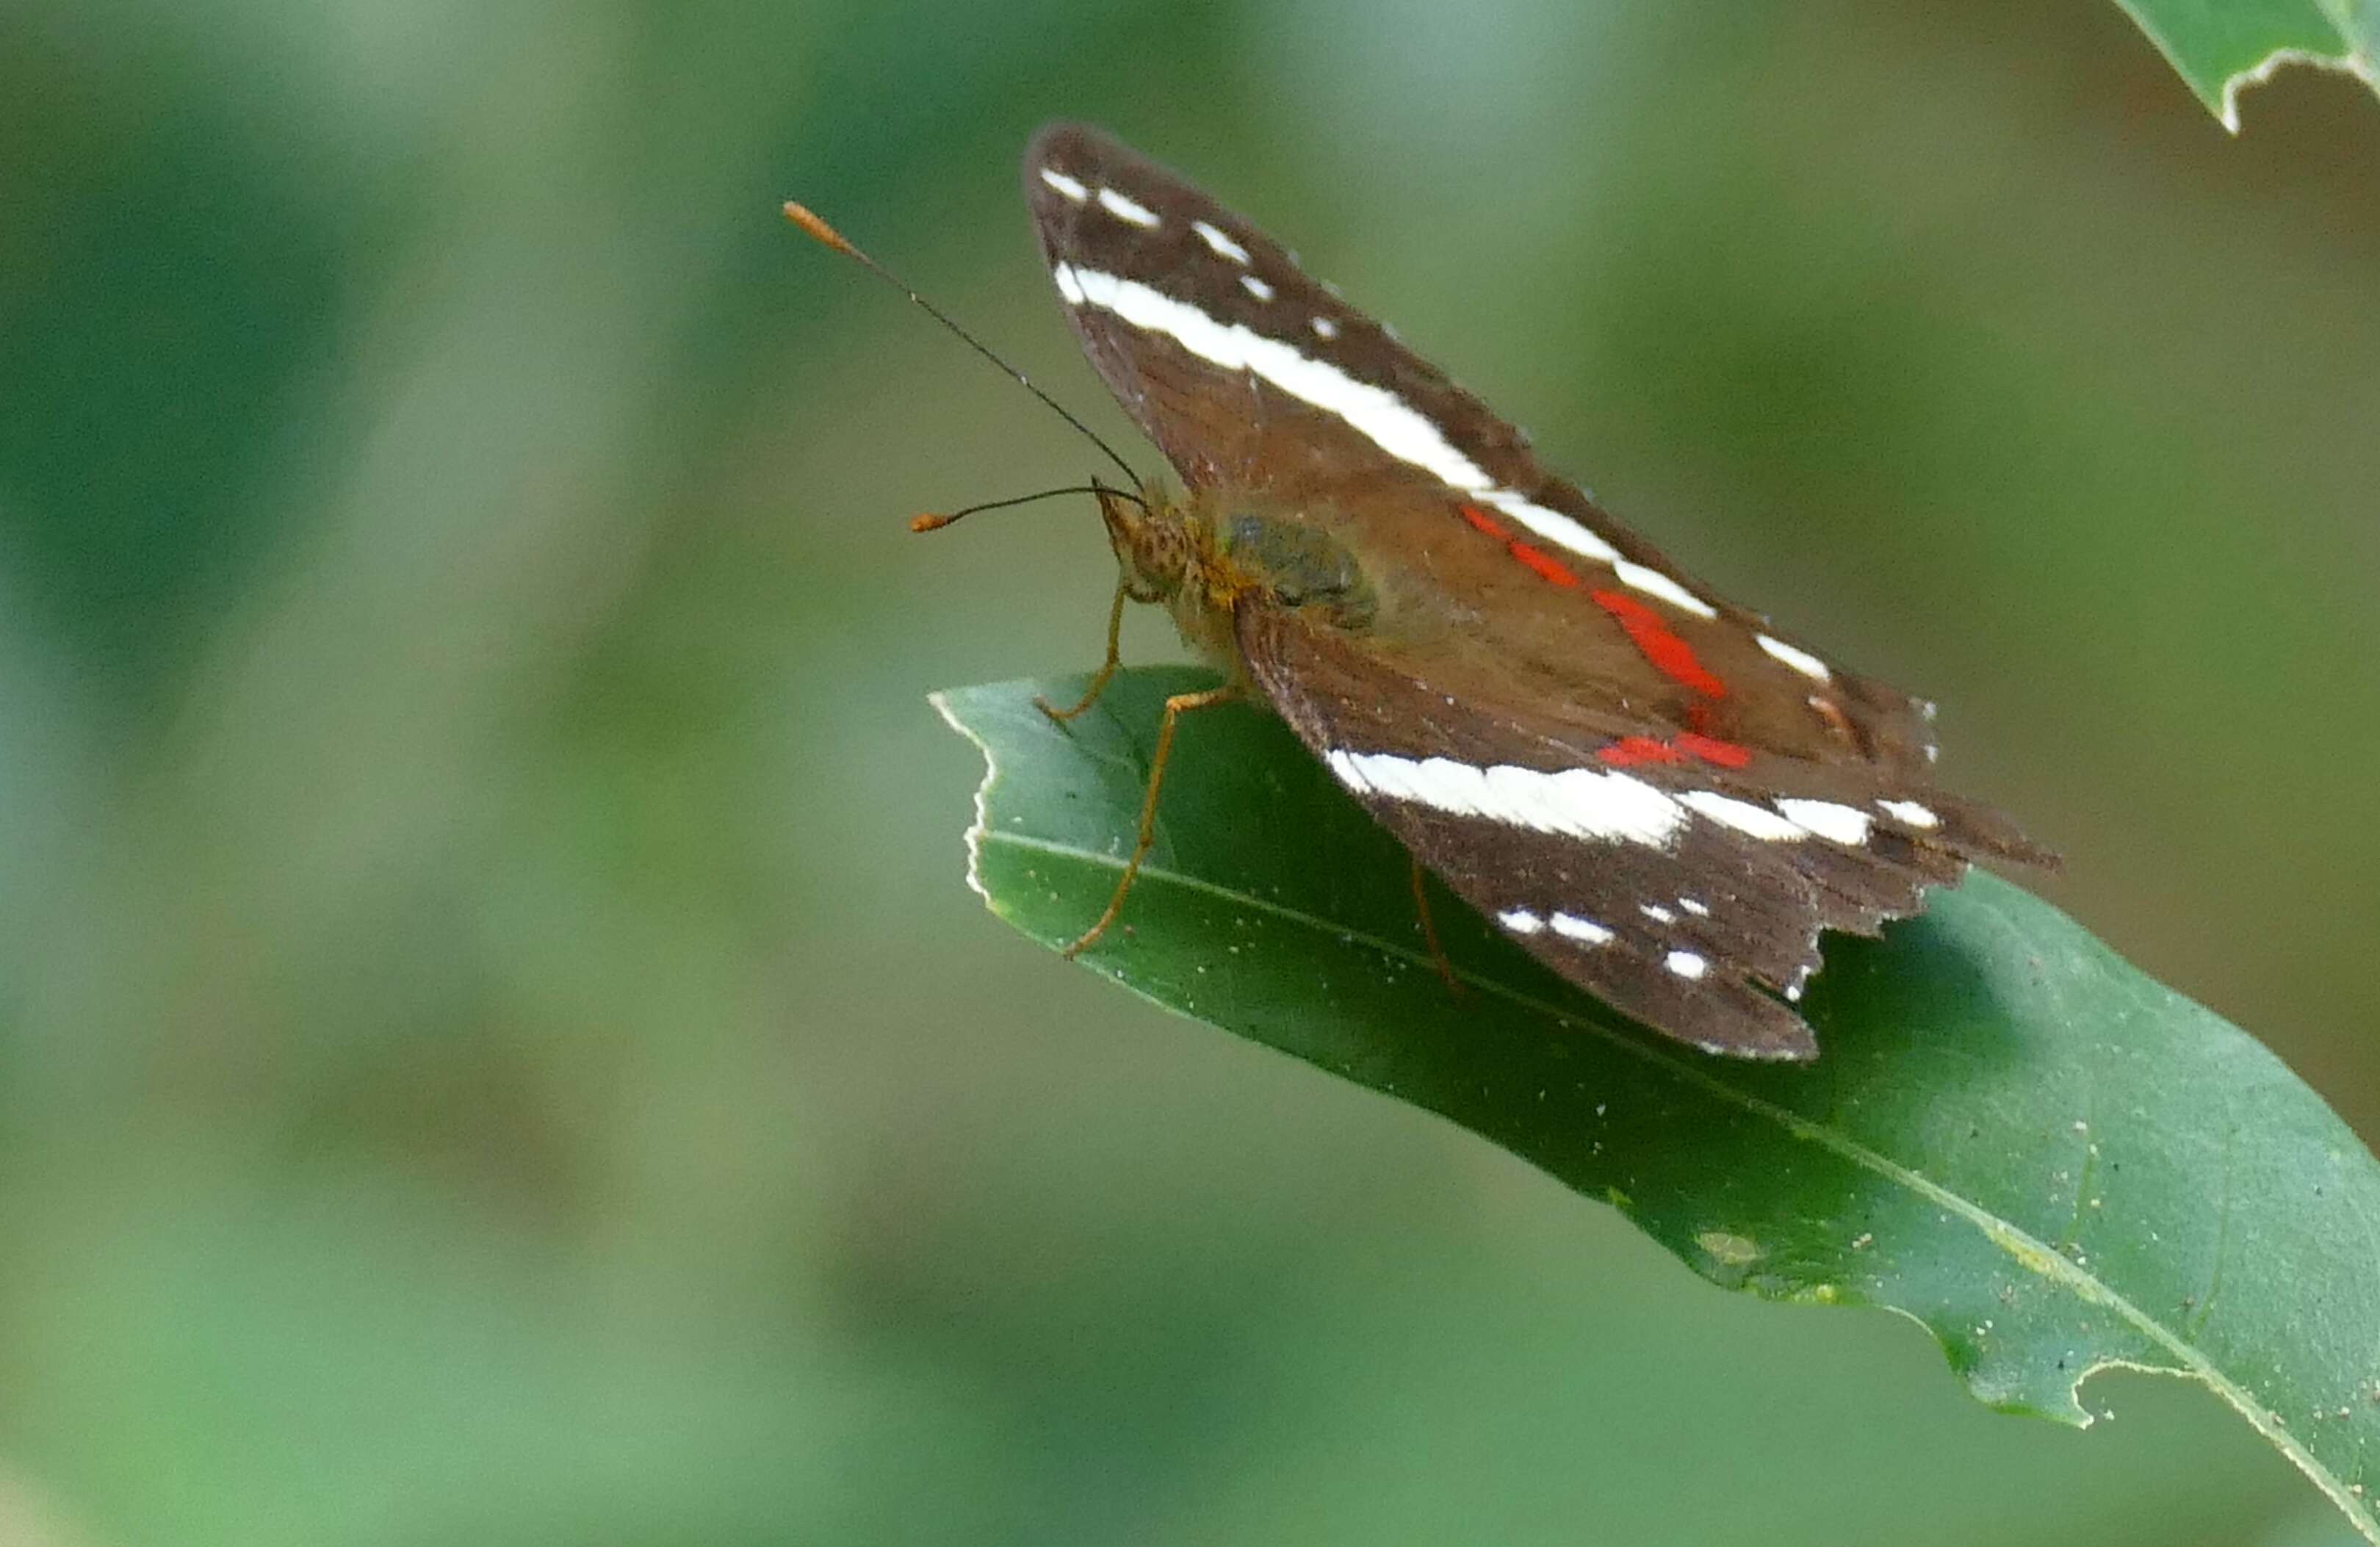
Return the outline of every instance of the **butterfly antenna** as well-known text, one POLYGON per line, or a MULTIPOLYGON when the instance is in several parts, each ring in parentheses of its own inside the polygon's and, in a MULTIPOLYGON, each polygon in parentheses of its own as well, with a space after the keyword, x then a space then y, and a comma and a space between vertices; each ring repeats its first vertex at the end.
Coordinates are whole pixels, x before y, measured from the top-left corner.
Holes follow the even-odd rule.
POLYGON ((1148 503, 1139 495, 1129 491, 1115 489, 1095 481, 1091 484, 1051 489, 968 506, 947 514, 921 514, 909 522, 912 532, 926 532, 940 530, 967 516, 990 510, 1018 506, 1049 498, 1074 494, 1111 495, 1128 500, 1147 510, 1148 503))
POLYGON ((787 201, 783 205, 784 214, 810 237, 830 249, 850 258, 913 301, 941 325, 1025 388, 1113 461, 1137 487, 1142 481, 1131 466, 1105 441, 1080 420, 925 298, 850 241, 813 212, 798 202, 787 201))

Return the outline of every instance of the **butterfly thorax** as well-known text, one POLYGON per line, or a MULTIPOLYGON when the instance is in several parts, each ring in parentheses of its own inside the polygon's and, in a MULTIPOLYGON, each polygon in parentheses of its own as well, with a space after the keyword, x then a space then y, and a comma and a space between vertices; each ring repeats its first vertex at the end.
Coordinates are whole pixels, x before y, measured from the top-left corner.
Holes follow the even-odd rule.
POLYGON ((1269 501, 1222 491, 1202 491, 1182 501, 1149 484, 1134 499, 1103 493, 1101 509, 1128 593, 1135 601, 1166 604, 1187 645, 1237 679, 1243 673, 1233 620, 1239 608, 1257 602, 1304 613, 1342 630, 1359 630, 1370 626, 1378 606, 1376 590, 1350 548, 1298 512, 1269 501))

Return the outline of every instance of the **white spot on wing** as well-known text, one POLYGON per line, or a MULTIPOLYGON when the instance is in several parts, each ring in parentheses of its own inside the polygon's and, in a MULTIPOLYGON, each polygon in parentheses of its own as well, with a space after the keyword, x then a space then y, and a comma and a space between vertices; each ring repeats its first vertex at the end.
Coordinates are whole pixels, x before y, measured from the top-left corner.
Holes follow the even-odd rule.
POLYGON ((1716 618, 1717 609, 1660 571, 1625 560, 1616 560, 1613 566, 1618 577, 1631 588, 1669 602, 1674 605, 1706 618, 1716 618))
POLYGON ((1270 301, 1276 294, 1274 286, 1253 274, 1241 275, 1241 285, 1258 301, 1270 301))
POLYGON ((1097 196, 1100 205, 1116 217, 1144 227, 1154 228, 1160 225, 1160 218, 1155 212, 1112 189, 1101 188, 1097 196))
POLYGON ((1708 964, 1705 957, 1694 952, 1676 950, 1669 953, 1664 960, 1668 969, 1678 976, 1690 980, 1699 980, 1706 974, 1708 964))
POLYGON ((1697 917, 1709 918, 1711 910, 1707 906, 1692 897, 1680 897, 1680 904, 1685 910, 1697 917))
POLYGON ((1516 908, 1498 914, 1498 922, 1508 930, 1518 934, 1533 934, 1540 932, 1545 926, 1545 921, 1533 912, 1525 908, 1516 908))
MULTIPOLYGON (((1293 396, 1339 417, 1396 459, 1421 468, 1452 487, 1511 515, 1538 535, 1577 554, 1607 562, 1617 559, 1616 550, 1574 518, 1498 486, 1487 471, 1449 442, 1439 425, 1387 388, 1356 380, 1335 364, 1308 356, 1285 341, 1266 336, 1242 324, 1220 323, 1196 307, 1145 285, 1096 271, 1077 270, 1075 277, 1087 300, 1137 328, 1168 335, 1194 355, 1227 370, 1247 370, 1293 396)), ((1677 603, 1713 616, 1712 609, 1663 577, 1645 571, 1688 599, 1677 603)))
POLYGON ((1713 791, 1694 791, 1681 795, 1678 800, 1696 812, 1718 823, 1764 841, 1799 841, 1808 835, 1806 829, 1766 808, 1713 791))
POLYGON ((1609 943, 1615 936, 1613 931, 1591 920, 1563 912, 1556 912, 1550 920, 1551 926, 1558 934, 1585 944, 1598 945, 1609 943))
POLYGON ((1595 841, 1626 841, 1664 847, 1688 819, 1680 804, 1648 783, 1619 772, 1580 768, 1549 773, 1506 765, 1481 768, 1442 757, 1417 761, 1390 753, 1360 753, 1342 749, 1330 751, 1325 760, 1334 774, 1354 791, 1422 805, 1446 812, 1595 841))
POLYGON ((1657 922, 1670 924, 1676 922, 1676 914, 1668 907, 1658 905, 1640 905, 1640 911, 1657 922))
POLYGON ((1327 317, 1317 316, 1311 320, 1311 327, 1317 335, 1326 340, 1335 339, 1341 332, 1338 323, 1327 317))
POLYGON ((1823 661, 1806 652, 1763 633, 1756 636, 1758 647, 1773 658, 1809 677, 1821 682, 1831 682, 1831 672, 1823 661))
POLYGON ((1873 821, 1864 810, 1832 802, 1814 799, 1780 798, 1775 805, 1791 821, 1825 838, 1839 843, 1856 846, 1864 843, 1873 821))
POLYGON ((1880 799, 1876 803, 1887 814, 1908 825, 1924 829, 1932 829, 1940 825, 1940 819, 1936 812, 1919 802, 1896 799, 1880 799))
POLYGON ((1239 264, 1245 265, 1251 260, 1248 250, 1220 229, 1203 220, 1193 220, 1193 229, 1215 253, 1239 264))
POLYGON ((1076 279, 1075 273, 1070 266, 1062 263, 1052 267, 1052 277, 1062 298, 1070 304, 1078 306, 1084 303, 1085 294, 1076 279))
POLYGON ((1084 203, 1089 195, 1086 185, 1074 177, 1051 168, 1043 167, 1038 174, 1045 184, 1071 201, 1078 205, 1084 203))

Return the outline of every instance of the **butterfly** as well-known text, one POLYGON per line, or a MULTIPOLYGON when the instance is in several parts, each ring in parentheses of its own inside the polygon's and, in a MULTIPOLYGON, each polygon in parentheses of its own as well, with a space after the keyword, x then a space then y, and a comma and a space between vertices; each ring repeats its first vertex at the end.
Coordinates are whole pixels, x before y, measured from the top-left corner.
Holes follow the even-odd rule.
MULTIPOLYGON (((1187 641, 1226 672, 1225 686, 1170 702, 1153 763, 1141 853, 1178 715, 1235 696, 1260 699, 1424 866, 1546 965, 1640 1022, 1712 1054, 1805 1060, 1818 1049, 1795 1004, 1820 966, 1823 930, 1873 934, 1981 858, 2049 867, 2058 860, 1990 809, 1937 786, 1933 705, 1852 672, 1697 581, 1536 457, 1524 435, 1300 266, 1279 243, 1172 172, 1089 127, 1057 123, 1032 140, 1024 167, 1025 192, 1054 286, 1090 362, 1181 479, 1178 498, 1152 482, 1098 493, 1121 574, 1099 688, 1115 667, 1114 623, 1128 599, 1168 605, 1187 641)), ((1115 899, 1085 944, 1122 907, 1131 871, 1115 899)))

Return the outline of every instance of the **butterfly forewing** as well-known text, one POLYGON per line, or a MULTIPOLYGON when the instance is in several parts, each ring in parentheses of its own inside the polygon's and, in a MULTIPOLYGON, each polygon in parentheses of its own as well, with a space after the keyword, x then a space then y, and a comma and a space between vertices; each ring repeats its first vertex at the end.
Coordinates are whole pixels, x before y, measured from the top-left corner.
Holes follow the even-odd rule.
POLYGON ((1798 1058, 1815 1051, 1806 1026, 1768 991, 1794 997, 1816 965, 1820 929, 1864 930, 1920 907, 1925 885, 1956 878, 1971 856, 2048 859, 1995 814, 1933 788, 1931 706, 1833 664, 1712 592, 1536 460, 1524 437, 1379 325, 1304 274, 1283 248, 1185 181, 1094 130, 1062 124, 1043 131, 1027 152, 1025 184, 1053 278, 1093 364, 1190 487, 1193 505, 1224 535, 1283 521, 1312 531, 1365 578, 1363 608, 1300 603, 1283 587, 1236 604, 1236 639, 1250 676, 1332 772, 1450 883, 1544 960, 1649 1025, 1712 1050, 1798 1058))
MULTIPOLYGON (((1685 682, 1730 684, 1735 702, 1709 709, 1767 743, 1817 756, 1846 754, 1922 769, 1934 744, 1922 704, 1879 683, 1839 671, 1750 614, 1730 606, 1536 459, 1524 436, 1378 323, 1305 274, 1281 246, 1174 174, 1093 129, 1065 124, 1044 130, 1028 151, 1024 180, 1049 263, 1087 354, 1118 397, 1194 490, 1219 488, 1331 497, 1362 485, 1376 547, 1415 562, 1449 552, 1472 562, 1465 589, 1524 579, 1541 592, 1529 607, 1481 609, 1484 628, 1503 638, 1515 660, 1568 661, 1582 636, 1640 640, 1653 619, 1678 643, 1665 659, 1695 664, 1685 682), (1563 614, 1567 627, 1543 627, 1536 614, 1563 614), (1395 481, 1410 486, 1412 498, 1378 493, 1395 481)), ((1672 700, 1683 681, 1656 669, 1645 685, 1649 697, 1672 700)))

